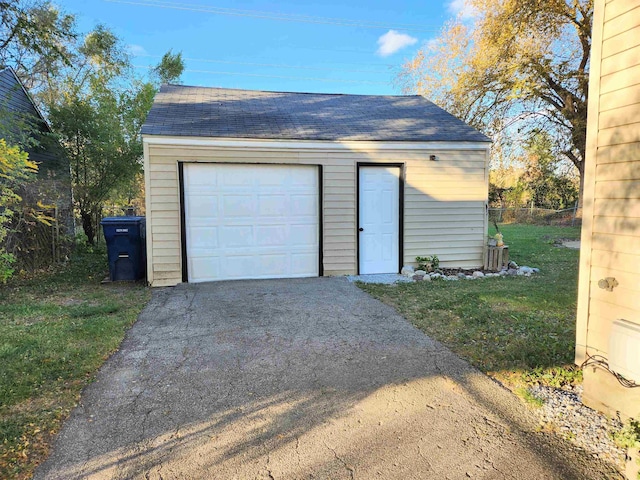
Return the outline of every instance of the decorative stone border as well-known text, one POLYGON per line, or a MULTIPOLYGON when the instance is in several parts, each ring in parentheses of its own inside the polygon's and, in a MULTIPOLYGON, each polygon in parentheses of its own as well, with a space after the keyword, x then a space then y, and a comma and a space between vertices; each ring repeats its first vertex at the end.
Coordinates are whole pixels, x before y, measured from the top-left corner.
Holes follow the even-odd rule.
POLYGON ((446 281, 473 280, 496 277, 513 276, 524 276, 529 277, 534 274, 539 273, 540 269, 527 266, 518 266, 515 262, 511 261, 508 265, 499 272, 484 272, 480 270, 475 271, 471 274, 460 272, 454 275, 448 275, 439 269, 432 273, 428 273, 423 270, 415 270, 413 266, 404 266, 401 271, 401 275, 408 277, 416 281, 429 281, 441 279, 446 281))

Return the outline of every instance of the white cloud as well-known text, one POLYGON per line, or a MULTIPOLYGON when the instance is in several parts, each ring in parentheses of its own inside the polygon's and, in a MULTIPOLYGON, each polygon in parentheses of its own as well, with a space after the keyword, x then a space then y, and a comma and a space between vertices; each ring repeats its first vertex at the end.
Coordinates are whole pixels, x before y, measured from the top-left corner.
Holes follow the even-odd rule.
POLYGON ((149 54, 148 53, 144 47, 140 45, 134 44, 129 44, 126 49, 129 54, 135 56, 146 56, 149 54))
POLYGON ((394 30, 390 30, 382 36, 380 36, 377 42, 379 46, 377 54, 383 57, 389 56, 408 46, 415 44, 418 39, 406 34, 400 33, 394 30))
POLYGON ((467 0, 452 0, 447 7, 448 11, 454 16, 456 16, 464 20, 469 20, 475 18, 477 15, 477 11, 475 7, 470 4, 467 0))
POLYGON ((423 43, 423 46, 424 50, 431 51, 436 51, 438 47, 440 44, 440 38, 432 38, 423 43))

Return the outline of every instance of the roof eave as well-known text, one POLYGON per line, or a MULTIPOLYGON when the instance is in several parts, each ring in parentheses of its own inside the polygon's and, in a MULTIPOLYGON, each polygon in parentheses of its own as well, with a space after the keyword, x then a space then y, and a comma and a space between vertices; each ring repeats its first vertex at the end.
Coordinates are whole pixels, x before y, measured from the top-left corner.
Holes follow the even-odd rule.
POLYGON ((192 146, 227 148, 258 148, 281 149, 321 149, 360 150, 369 148, 376 150, 488 150, 492 144, 491 140, 483 141, 417 141, 353 140, 338 141, 334 140, 312 140, 282 139, 278 138, 270 139, 256 139, 225 137, 182 136, 151 134, 142 134, 143 142, 149 145, 163 145, 192 146))

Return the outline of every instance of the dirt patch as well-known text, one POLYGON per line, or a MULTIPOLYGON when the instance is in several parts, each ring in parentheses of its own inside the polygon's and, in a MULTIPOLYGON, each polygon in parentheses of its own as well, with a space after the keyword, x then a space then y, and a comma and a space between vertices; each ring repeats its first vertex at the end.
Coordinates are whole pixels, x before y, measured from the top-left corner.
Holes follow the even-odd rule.
POLYGON ((561 242, 561 246, 572 249, 576 249, 579 250, 581 245, 581 241, 579 240, 564 240, 561 242))

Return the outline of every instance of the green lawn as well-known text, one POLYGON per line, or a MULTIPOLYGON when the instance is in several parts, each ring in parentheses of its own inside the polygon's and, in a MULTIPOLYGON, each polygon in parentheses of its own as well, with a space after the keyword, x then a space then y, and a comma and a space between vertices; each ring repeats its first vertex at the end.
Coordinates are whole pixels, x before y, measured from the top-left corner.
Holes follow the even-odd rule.
MULTIPOLYGON (((500 227, 510 251, 510 257, 519 264, 540 268, 542 272, 531 277, 490 278, 472 281, 438 281, 403 284, 395 286, 358 284, 361 288, 373 296, 393 306, 416 326, 430 336, 440 341, 481 370, 494 376, 516 390, 529 383, 536 382, 557 386, 565 383, 580 381, 581 373, 572 367, 575 342, 575 322, 577 290, 578 251, 553 245, 556 239, 579 239, 579 228, 520 225, 505 225, 500 227)), ((424 254, 431 254, 426 247, 424 254)))
POLYGON ((121 284, 101 285, 100 281, 106 276, 106 255, 85 254, 76 256, 61 271, 43 274, 27 279, 18 279, 0 288, 0 430, 0 478, 30 478, 34 468, 46 455, 52 438, 77 401, 82 388, 92 381, 97 370, 119 346, 126 330, 134 321, 149 298, 149 289, 139 284, 121 284))

